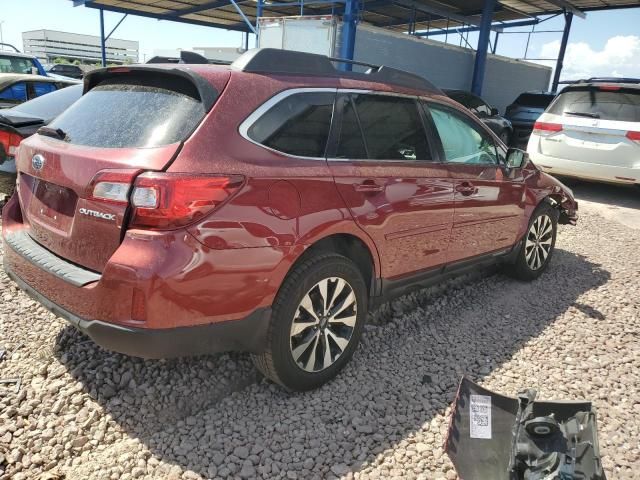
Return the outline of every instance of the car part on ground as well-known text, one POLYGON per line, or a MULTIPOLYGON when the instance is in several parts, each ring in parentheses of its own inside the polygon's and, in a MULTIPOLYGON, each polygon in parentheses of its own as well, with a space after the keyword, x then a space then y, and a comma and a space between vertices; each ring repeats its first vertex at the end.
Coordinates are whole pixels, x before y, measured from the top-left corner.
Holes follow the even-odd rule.
POLYGON ((497 109, 489 105, 481 98, 468 91, 460 90, 444 89, 443 91, 451 98, 464 106, 470 110, 498 136, 505 145, 509 145, 513 132, 513 127, 510 121, 500 115, 497 109))
POLYGON ((46 125, 82 96, 83 85, 77 84, 36 98, 9 109, 0 109, 0 205, 4 204, 4 196, 10 197, 13 193, 16 182, 15 154, 22 139, 26 138, 35 133, 41 126, 46 125))
MULTIPOLYGON (((522 151, 508 149, 481 121, 422 77, 383 66, 368 65, 367 73, 338 71, 329 57, 274 49, 248 51, 229 67, 206 65, 143 65, 101 69, 87 74, 83 98, 22 143, 17 156, 18 189, 4 210, 2 237, 6 243, 5 268, 22 288, 102 345, 123 353, 153 358, 237 350, 252 352, 260 369, 273 380, 297 391, 317 387, 337 374, 354 352, 367 310, 388 299, 486 264, 514 262, 522 248, 532 214, 545 201, 563 225, 577 221, 577 205, 569 189, 536 168, 522 151), (337 287, 348 312, 332 304, 337 287), (313 298, 313 312, 303 306, 313 298), (301 320, 311 324, 298 332, 301 320)), ((536 268, 530 279, 542 272, 552 254, 536 268)), ((535 231, 532 237, 537 249, 542 238, 535 231)))
POLYGON ((527 149, 533 161, 546 173, 612 183, 640 184, 640 79, 631 84, 632 79, 621 79, 616 82, 610 80, 577 82, 565 87, 555 100, 536 122, 527 149))
POLYGON ((525 149, 535 123, 541 115, 554 99, 557 94, 550 92, 525 92, 520 95, 506 108, 505 117, 512 123, 513 131, 512 144, 517 147, 525 149))
POLYGON ((450 423, 444 446, 445 450, 455 466, 458 475, 466 480, 563 480, 567 479, 586 480, 605 480, 599 445, 595 411, 590 402, 568 402, 536 401, 536 390, 529 389, 520 393, 517 399, 504 396, 490 391, 463 377, 460 383, 450 418, 450 423))

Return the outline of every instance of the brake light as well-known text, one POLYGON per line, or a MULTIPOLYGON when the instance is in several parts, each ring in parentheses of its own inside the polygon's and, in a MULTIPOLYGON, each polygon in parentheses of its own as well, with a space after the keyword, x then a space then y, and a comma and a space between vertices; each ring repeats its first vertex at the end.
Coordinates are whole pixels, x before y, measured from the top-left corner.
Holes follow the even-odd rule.
POLYGON ((563 130, 563 126, 561 124, 553 123, 542 122, 536 121, 533 129, 533 133, 542 136, 548 136, 554 133, 559 132, 563 130))
POLYGON ((18 147, 23 138, 23 137, 17 134, 2 130, 0 130, 0 143, 4 150, 4 155, 13 159, 16 155, 18 147))
POLYGON ((637 143, 640 143, 640 131, 628 131, 626 135, 627 138, 637 143))
POLYGON ((622 88, 620 86, 612 85, 603 85, 599 86, 599 88, 600 91, 618 91, 622 88))
POLYGON ((87 198, 109 203, 128 204, 128 196, 134 178, 141 171, 138 169, 113 169, 99 171, 93 178, 88 187, 87 198))
POLYGON ((175 229, 189 224, 210 213, 237 192, 244 181, 243 177, 238 175, 222 176, 212 176, 157 172, 148 172, 137 177, 132 195, 132 204, 134 208, 131 223, 132 228, 146 228, 162 230, 175 229))

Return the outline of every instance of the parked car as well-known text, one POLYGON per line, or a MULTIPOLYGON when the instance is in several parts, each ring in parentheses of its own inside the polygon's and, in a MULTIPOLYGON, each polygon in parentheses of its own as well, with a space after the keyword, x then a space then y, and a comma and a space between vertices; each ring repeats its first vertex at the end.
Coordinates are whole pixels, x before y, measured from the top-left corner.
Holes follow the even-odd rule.
POLYGON ((233 350, 251 351, 257 367, 268 377, 293 391, 316 388, 336 375, 350 359, 358 343, 368 310, 392 297, 481 265, 500 262, 517 278, 532 280, 546 270, 553 253, 558 223, 576 223, 577 206, 569 189, 536 168, 521 150, 508 150, 480 120, 423 78, 391 68, 371 68, 368 73, 339 72, 328 57, 275 49, 258 49, 245 53, 230 67, 203 65, 142 65, 96 70, 85 77, 85 94, 54 121, 21 143, 17 156, 18 188, 3 210, 4 268, 24 290, 107 349, 151 359, 233 350))
POLYGON ((82 79, 84 75, 83 70, 79 66, 71 64, 56 64, 47 69, 48 74, 53 74, 69 78, 78 79, 82 79))
POLYGON ((46 72, 42 65, 37 58, 31 55, 21 53, 13 47, 17 51, 13 52, 5 51, 0 51, 0 73, 30 74, 46 76, 46 72))
POLYGON ((640 184, 640 80, 623 79, 619 83, 613 79, 602 81, 596 79, 572 84, 566 87, 536 123, 528 145, 528 152, 533 160, 542 170, 557 175, 608 182, 628 184, 640 184))
POLYGON ((505 116, 513 124, 513 132, 512 143, 514 146, 526 148, 527 143, 533 129, 534 124, 555 97, 555 93, 549 92, 537 92, 533 91, 520 94, 506 109, 505 116))
POLYGON ((509 145, 510 140, 513 132, 513 128, 510 121, 499 115, 498 109, 490 106, 480 97, 468 91, 460 90, 444 89, 445 94, 470 110, 498 136, 505 145, 509 145))
POLYGON ((41 96, 12 108, 0 110, 0 206, 4 204, 4 197, 12 195, 16 181, 15 153, 21 141, 25 138, 33 134, 42 126, 47 124, 82 96, 82 85, 78 84, 56 91, 45 96, 41 96))
POLYGON ((9 108, 40 96, 45 95, 68 86, 80 83, 72 80, 66 81, 53 79, 53 78, 36 75, 12 74, 0 74, 0 108, 9 108))

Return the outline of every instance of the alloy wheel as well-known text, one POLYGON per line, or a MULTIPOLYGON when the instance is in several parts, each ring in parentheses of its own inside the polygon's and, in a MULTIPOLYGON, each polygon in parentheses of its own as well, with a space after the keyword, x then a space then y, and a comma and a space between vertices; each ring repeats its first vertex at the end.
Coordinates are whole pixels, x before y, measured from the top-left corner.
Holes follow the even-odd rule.
POLYGON ((293 359, 300 368, 310 373, 322 371, 335 363, 349 345, 357 321, 357 300, 353 289, 349 283, 340 277, 331 277, 322 280, 315 285, 306 293, 295 312, 290 332, 290 346, 293 359))
POLYGON ((535 219, 528 232, 525 244, 525 258, 528 266, 533 270, 538 270, 544 265, 551 251, 553 236, 553 224, 551 218, 547 215, 540 215, 535 219))

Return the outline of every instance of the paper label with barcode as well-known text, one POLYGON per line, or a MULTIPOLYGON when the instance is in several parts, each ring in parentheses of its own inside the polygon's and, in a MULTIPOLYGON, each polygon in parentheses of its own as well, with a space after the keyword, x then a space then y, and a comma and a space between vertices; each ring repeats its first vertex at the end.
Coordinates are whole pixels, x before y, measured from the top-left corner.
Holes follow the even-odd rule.
POLYGON ((491 397, 482 395, 470 395, 470 438, 491 439, 492 435, 491 426, 491 397))

